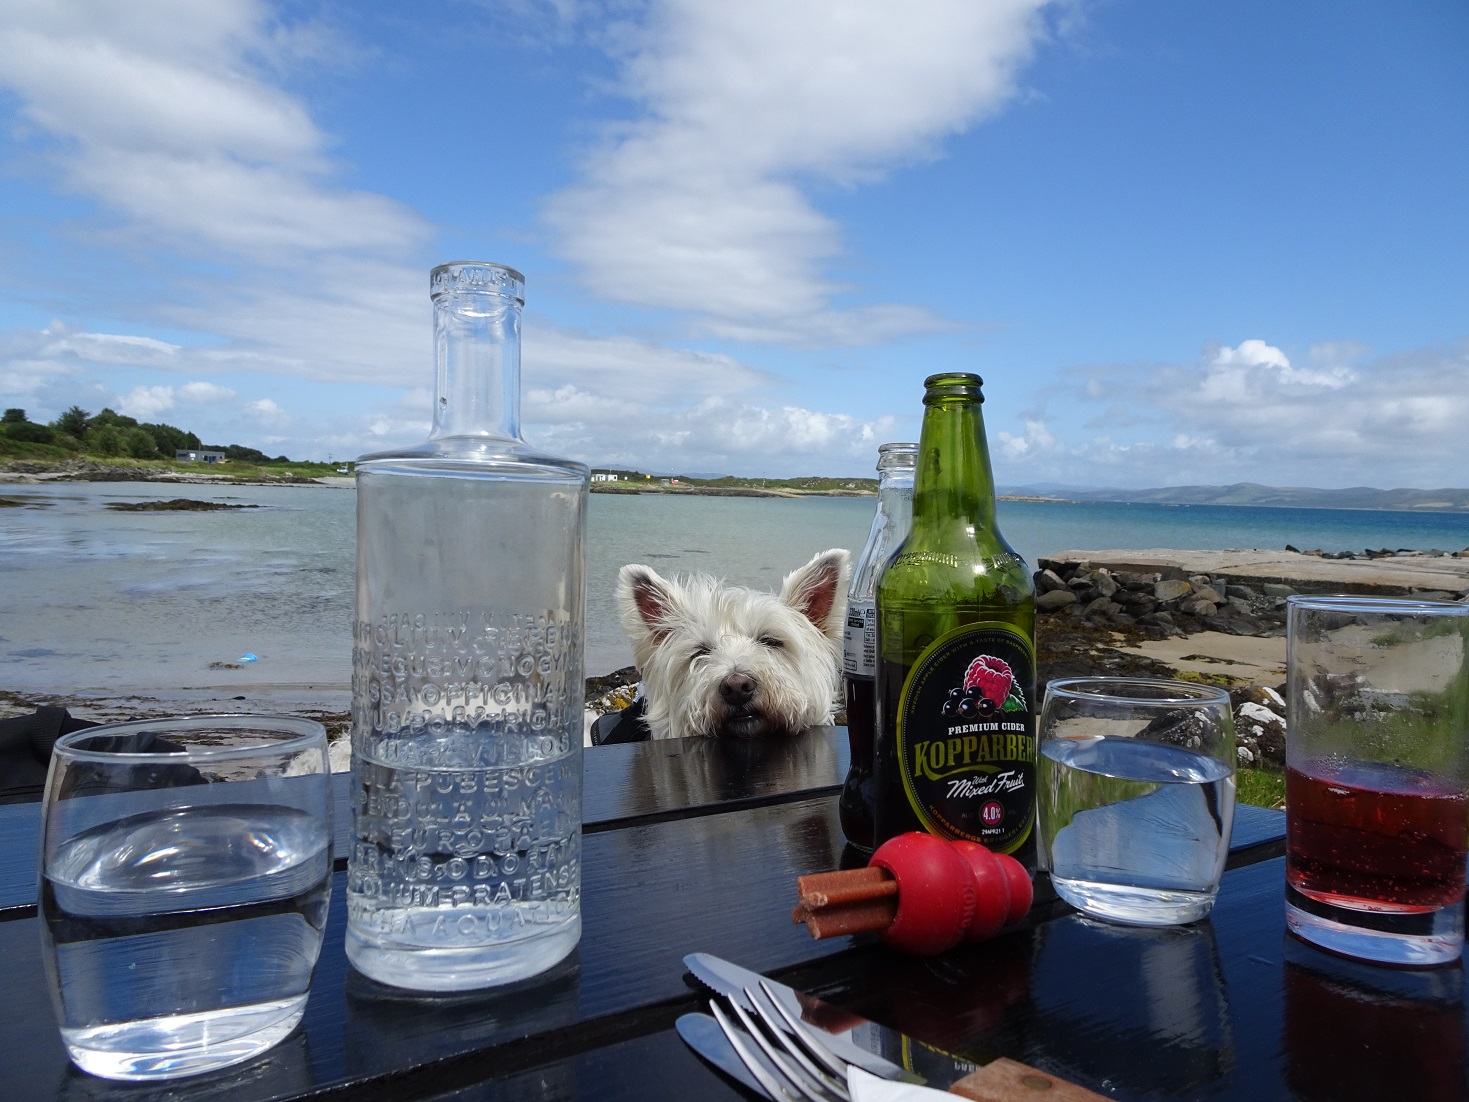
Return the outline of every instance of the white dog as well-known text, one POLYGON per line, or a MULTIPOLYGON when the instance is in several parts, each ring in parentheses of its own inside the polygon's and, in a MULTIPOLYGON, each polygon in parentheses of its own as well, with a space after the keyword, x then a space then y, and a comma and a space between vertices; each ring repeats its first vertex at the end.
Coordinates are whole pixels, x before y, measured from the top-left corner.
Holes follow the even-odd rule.
POLYGON ((832 548, 784 578, 779 596, 723 583, 705 575, 668 581, 644 565, 626 565, 620 572, 617 596, 622 625, 630 640, 643 679, 647 722, 654 739, 702 735, 750 738, 829 723, 838 686, 850 558, 846 550, 832 548))

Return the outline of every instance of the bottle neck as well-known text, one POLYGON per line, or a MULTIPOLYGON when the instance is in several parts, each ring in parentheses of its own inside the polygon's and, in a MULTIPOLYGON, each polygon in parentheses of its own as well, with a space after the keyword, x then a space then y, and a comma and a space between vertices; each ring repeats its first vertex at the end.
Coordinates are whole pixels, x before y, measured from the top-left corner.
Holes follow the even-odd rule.
POLYGON ((913 506, 915 470, 911 467, 892 470, 880 471, 877 510, 889 526, 905 532, 911 524, 913 506))
POLYGON ((498 293, 471 290, 442 293, 434 296, 436 391, 431 439, 451 437, 482 437, 521 441, 519 401, 520 347, 520 304, 517 299, 498 293))
POLYGON ((976 530, 995 528, 995 491, 979 398, 966 397, 929 397, 922 426, 914 486, 913 527, 959 522, 976 530))

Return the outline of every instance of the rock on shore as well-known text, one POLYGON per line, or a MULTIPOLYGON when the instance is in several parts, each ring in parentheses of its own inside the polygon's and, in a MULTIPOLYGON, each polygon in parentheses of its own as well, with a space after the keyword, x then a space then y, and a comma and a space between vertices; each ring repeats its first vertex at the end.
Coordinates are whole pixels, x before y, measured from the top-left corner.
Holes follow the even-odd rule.
POLYGON ((1122 628, 1137 628, 1152 639, 1187 635, 1203 629, 1235 635, 1275 635, 1283 633, 1286 598, 1295 593, 1351 594, 1447 601, 1469 599, 1469 555, 1401 551, 1388 556, 1326 558, 1323 554, 1298 552, 1149 550, 1064 552, 1039 560, 1035 578, 1037 608, 1040 613, 1098 620, 1122 628))

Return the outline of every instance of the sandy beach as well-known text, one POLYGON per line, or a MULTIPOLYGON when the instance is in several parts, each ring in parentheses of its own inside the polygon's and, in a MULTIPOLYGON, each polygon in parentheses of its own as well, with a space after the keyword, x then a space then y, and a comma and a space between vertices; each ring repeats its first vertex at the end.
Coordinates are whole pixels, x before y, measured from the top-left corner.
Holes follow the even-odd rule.
POLYGON ((1118 640, 1118 650, 1144 657, 1171 667, 1175 672, 1228 677, 1244 683, 1273 687, 1283 685, 1286 675, 1286 639, 1282 636, 1261 638, 1236 636, 1217 632, 1205 631, 1182 638, 1173 638, 1130 644, 1124 640, 1118 640))

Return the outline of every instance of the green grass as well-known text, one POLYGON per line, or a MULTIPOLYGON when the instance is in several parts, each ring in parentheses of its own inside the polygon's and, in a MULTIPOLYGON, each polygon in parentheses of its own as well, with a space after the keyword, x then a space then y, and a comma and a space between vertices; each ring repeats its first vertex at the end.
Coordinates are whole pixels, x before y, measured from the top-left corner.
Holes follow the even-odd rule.
POLYGON ((61 462, 79 457, 79 453, 57 445, 13 440, 0 432, 0 459, 17 459, 47 462, 61 462))
POLYGON ((1276 809, 1283 809, 1285 805, 1285 777, 1283 772, 1260 768, 1242 768, 1237 771, 1237 802, 1254 806, 1276 809))
POLYGON ((129 468, 153 471, 174 471, 191 474, 207 474, 247 480, 287 476, 314 478, 336 475, 338 467, 348 464, 296 461, 262 463, 236 460, 211 464, 182 462, 170 459, 140 459, 118 456, 105 456, 69 450, 60 446, 8 440, 0 434, 0 460, 8 459, 59 464, 69 461, 82 461, 103 466, 129 468))

